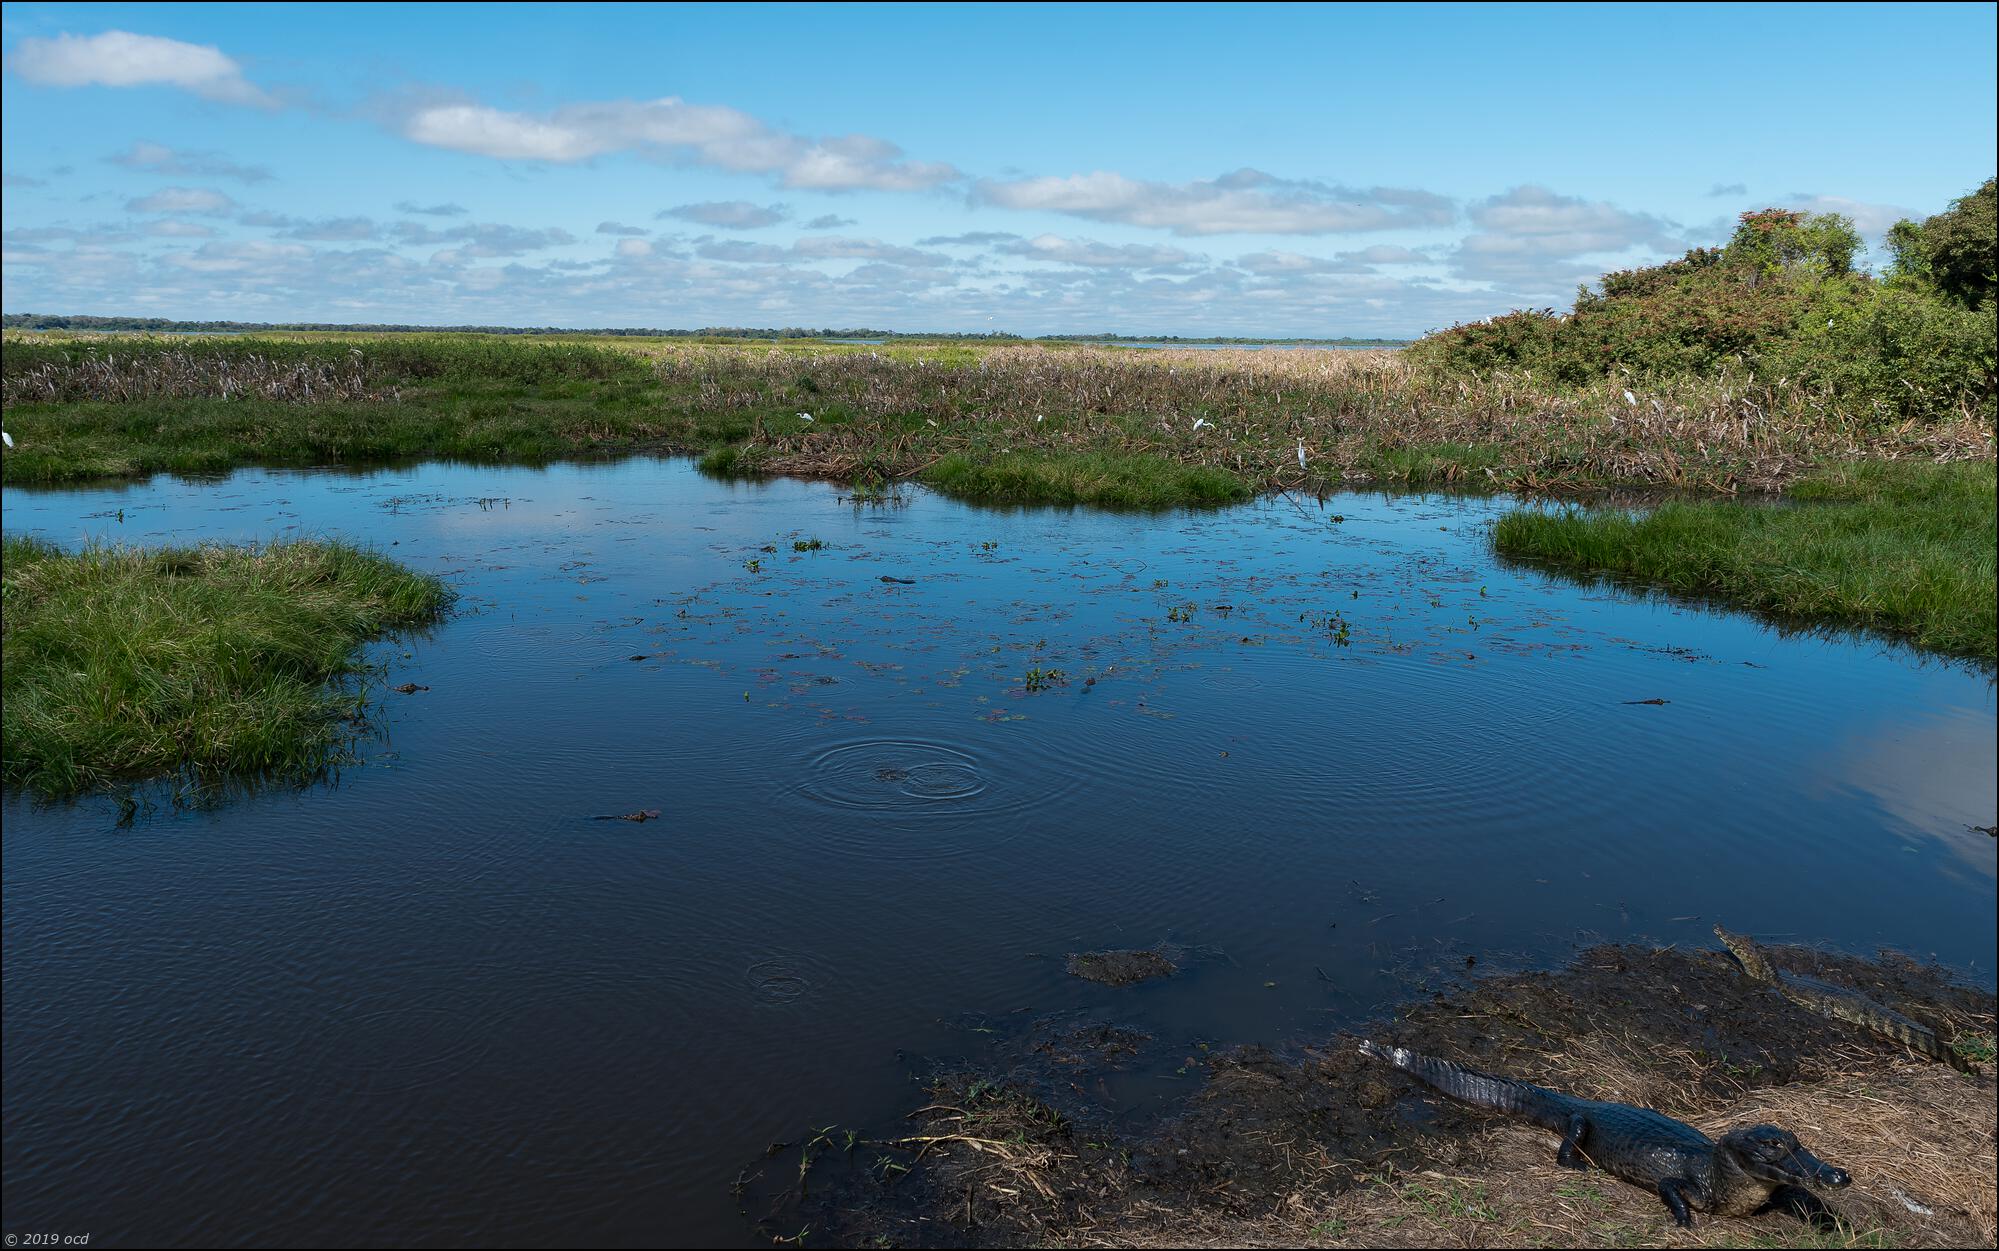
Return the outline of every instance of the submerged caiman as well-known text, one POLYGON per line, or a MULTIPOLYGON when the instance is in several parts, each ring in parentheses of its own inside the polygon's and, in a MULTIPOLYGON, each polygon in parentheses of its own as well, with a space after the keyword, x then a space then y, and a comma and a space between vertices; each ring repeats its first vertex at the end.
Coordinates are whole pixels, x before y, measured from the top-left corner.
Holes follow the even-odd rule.
POLYGON ((1491 1075, 1443 1060, 1362 1040, 1360 1050, 1461 1101, 1519 1116, 1563 1136, 1555 1160, 1565 1166, 1584 1170, 1592 1165, 1655 1192, 1680 1226, 1691 1226, 1693 1210, 1736 1217, 1766 1210, 1787 1210, 1817 1221, 1827 1209, 1805 1186, 1843 1187, 1851 1182, 1850 1174, 1812 1156, 1792 1133, 1774 1125, 1760 1124, 1732 1130, 1717 1141, 1689 1125, 1644 1107, 1578 1098, 1529 1083, 1491 1075))
POLYGON ((1856 990, 1775 967, 1759 946, 1747 937, 1731 933, 1717 923, 1713 930, 1746 974, 1754 980, 1770 984, 1792 1002, 1821 1015, 1855 1024, 1881 1037, 1901 1043, 1920 1054, 1966 1072, 1974 1072, 1972 1065, 1939 1039, 1934 1030, 1873 1001, 1856 990))

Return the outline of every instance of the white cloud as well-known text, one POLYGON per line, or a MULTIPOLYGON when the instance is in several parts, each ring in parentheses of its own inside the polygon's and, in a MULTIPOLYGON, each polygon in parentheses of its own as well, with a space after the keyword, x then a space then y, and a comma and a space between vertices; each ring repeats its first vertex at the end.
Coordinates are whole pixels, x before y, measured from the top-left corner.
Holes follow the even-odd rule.
POLYGON ((1897 205, 1869 203, 1832 195, 1793 194, 1781 207, 1817 214, 1837 213, 1850 218, 1860 233, 1879 239, 1897 222, 1905 218, 1920 220, 1927 215, 1916 210, 1897 205))
POLYGON ((607 220, 599 223, 596 229, 596 233, 608 235, 627 236, 642 236, 650 233, 647 229, 607 220))
POLYGON ((1133 269, 1145 269, 1184 265, 1198 259, 1191 254, 1173 247, 1137 244, 1116 246, 1091 240, 1066 238, 1052 234, 1001 243, 998 249, 1002 253, 1027 259, 1087 267, 1133 269))
POLYGON ((264 167, 238 164, 214 152, 178 151, 167 146, 138 140, 127 151, 104 158, 107 162, 143 172, 168 176, 232 178, 251 183, 269 180, 272 174, 264 167))
POLYGON ((213 238, 219 233, 212 227, 203 224, 170 219, 151 222, 141 228, 141 233, 153 237, 176 238, 213 238))
POLYGON ((1474 204, 1467 210, 1476 230, 1461 241, 1450 257, 1452 272, 1460 278, 1494 283, 1506 289, 1542 299, 1568 291, 1603 272, 1603 264, 1579 259, 1640 251, 1669 255, 1685 249, 1686 237, 1676 224, 1652 215, 1624 210, 1608 203, 1561 195, 1542 186, 1521 186, 1474 204))
POLYGON ((245 79, 238 63, 214 46, 191 44, 165 38, 115 30, 91 37, 61 33, 52 38, 25 38, 8 58, 6 67, 28 82, 44 86, 71 87, 93 86, 124 87, 163 85, 177 87, 212 100, 270 108, 278 102, 245 79))
POLYGON ((126 206, 129 211, 141 213, 189 213, 201 215, 223 216, 234 212, 237 207, 236 202, 224 193, 204 188, 170 187, 147 196, 129 201, 126 206))
POLYGON ((791 248, 792 255, 809 260, 862 259, 884 261, 900 265, 928 267, 949 265, 949 259, 941 255, 903 246, 888 244, 880 240, 838 236, 813 236, 798 240, 791 248))
POLYGON ((785 186, 831 190, 915 190, 959 179, 963 175, 948 165, 904 160, 896 145, 862 135, 814 139, 773 129, 747 113, 724 106, 693 105, 674 96, 647 101, 610 101, 569 105, 540 116, 467 103, 427 104, 410 109, 399 123, 403 134, 417 143, 501 159, 570 163, 625 150, 659 159, 705 165, 729 171, 773 175, 785 186))
POLYGON ((458 216, 466 214, 468 210, 463 206, 452 202, 441 203, 427 206, 406 200, 395 203, 394 207, 398 212, 415 215, 442 216, 458 216))
POLYGON ((626 238, 618 241, 615 247, 616 255, 628 258, 650 256, 653 250, 652 244, 642 239, 626 238))
POLYGON ((354 216, 291 223, 282 233, 284 237, 312 241, 331 241, 348 242, 368 240, 377 237, 377 226, 367 217, 354 216))
POLYGON ((1455 217, 1451 203, 1443 197, 1421 191, 1386 188, 1359 190, 1314 181, 1281 179, 1257 170, 1244 169, 1210 180, 1173 184, 1135 180, 1112 172, 977 183, 973 195, 977 202, 1021 210, 1054 212, 1093 219, 1169 230, 1178 235, 1210 235, 1230 233, 1325 234, 1448 225, 1455 217))
POLYGON ((675 218, 723 229, 757 229, 777 224, 788 219, 788 210, 782 203, 762 206, 743 201, 712 201, 686 204, 662 210, 654 216, 659 219, 675 218))
POLYGON ((537 229, 493 223, 471 224, 439 230, 416 223, 402 222, 393 227, 396 241, 409 246, 425 246, 446 243, 462 245, 449 251, 454 258, 485 258, 518 256, 531 252, 575 243, 575 237, 560 228, 537 229))

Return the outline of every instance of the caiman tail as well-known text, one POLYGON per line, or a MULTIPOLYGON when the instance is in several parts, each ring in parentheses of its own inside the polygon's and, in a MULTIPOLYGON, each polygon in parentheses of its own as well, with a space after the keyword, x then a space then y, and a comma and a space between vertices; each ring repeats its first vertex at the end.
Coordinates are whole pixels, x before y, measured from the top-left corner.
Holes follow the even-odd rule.
POLYGON ((1539 1086, 1486 1073, 1400 1047, 1383 1046, 1367 1039, 1358 1044, 1361 1052, 1404 1071, 1445 1094, 1471 1104, 1516 1115, 1559 1133, 1566 1133, 1572 1112, 1565 1097, 1539 1086))

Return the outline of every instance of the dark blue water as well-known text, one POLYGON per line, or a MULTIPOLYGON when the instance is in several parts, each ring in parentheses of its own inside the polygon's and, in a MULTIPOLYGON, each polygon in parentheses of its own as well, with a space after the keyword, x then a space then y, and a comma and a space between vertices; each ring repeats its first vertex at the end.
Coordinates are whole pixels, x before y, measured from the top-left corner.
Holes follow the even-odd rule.
MULTIPOLYGON (((1166 516, 974 508, 918 492, 899 506, 857 507, 822 483, 715 483, 676 461, 540 469, 428 466, 355 476, 247 471, 221 481, 4 495, 6 532, 156 542, 331 533, 371 542, 459 587, 461 611, 428 638, 375 648, 388 682, 431 687, 386 699, 385 732, 333 786, 247 794, 206 812, 161 805, 123 829, 108 798, 48 808, 10 791, 4 805, 5 1229, 90 1233, 93 1244, 712 1244, 747 1240, 728 1187, 744 1163, 809 1126, 880 1123, 917 1103, 901 1053, 964 1052, 973 1021, 1090 1007, 1168 1038, 1277 1041, 1321 1036, 1399 1000, 1444 968, 1551 965, 1594 938, 1709 944, 1712 922, 1868 954, 1883 944, 1942 960, 1989 987, 1996 955, 1994 820, 1995 708, 1990 674, 1865 640, 1786 637, 1749 618, 1564 581, 1495 561, 1485 529, 1504 501, 1362 495, 1166 516), (1181 977, 1117 991, 1066 976, 1063 952, 1164 940, 1194 953, 1181 977), (664 815, 643 825, 590 819, 647 807, 664 815)), ((1166 1105, 1191 1079, 1139 1074, 1117 1089, 1137 1115, 1166 1105)))

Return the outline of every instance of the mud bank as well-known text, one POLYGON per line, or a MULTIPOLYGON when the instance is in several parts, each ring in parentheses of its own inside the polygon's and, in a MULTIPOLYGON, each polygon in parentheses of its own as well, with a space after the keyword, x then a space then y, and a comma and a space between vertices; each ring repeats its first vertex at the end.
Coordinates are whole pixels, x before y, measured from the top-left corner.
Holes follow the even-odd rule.
POLYGON ((1578 1094, 1648 1105, 1714 1134, 1734 1125, 1774 1120, 1854 1175, 1853 1186, 1828 1196, 1839 1226, 1816 1230, 1791 1217, 1699 1218, 1693 1231, 1678 1231, 1655 1196, 1598 1171, 1578 1173, 1554 1164, 1555 1137, 1519 1122, 1455 1105, 1357 1053, 1354 1033, 1282 1049, 1252 1045, 1211 1053, 1098 1020, 1066 1016, 1034 1022, 986 1069, 941 1065, 922 1075, 927 1097, 898 1127, 818 1131, 746 1167, 738 1187, 745 1214, 764 1237, 800 1245, 1123 1246, 1267 1245, 1886 1246, 1992 1245, 1995 1235, 1994 995, 1954 984, 1942 971, 1889 953, 1872 962, 1796 948, 1771 948, 1780 965, 1846 983, 1925 1022, 1981 1059, 1971 1077, 1796 1006, 1742 976, 1724 952, 1608 946, 1587 950, 1566 970, 1470 981, 1365 1027, 1366 1035, 1578 1094), (1166 1114, 1134 1127, 1104 1107, 1102 1074, 1179 1058, 1206 1071, 1201 1089, 1166 1114))

